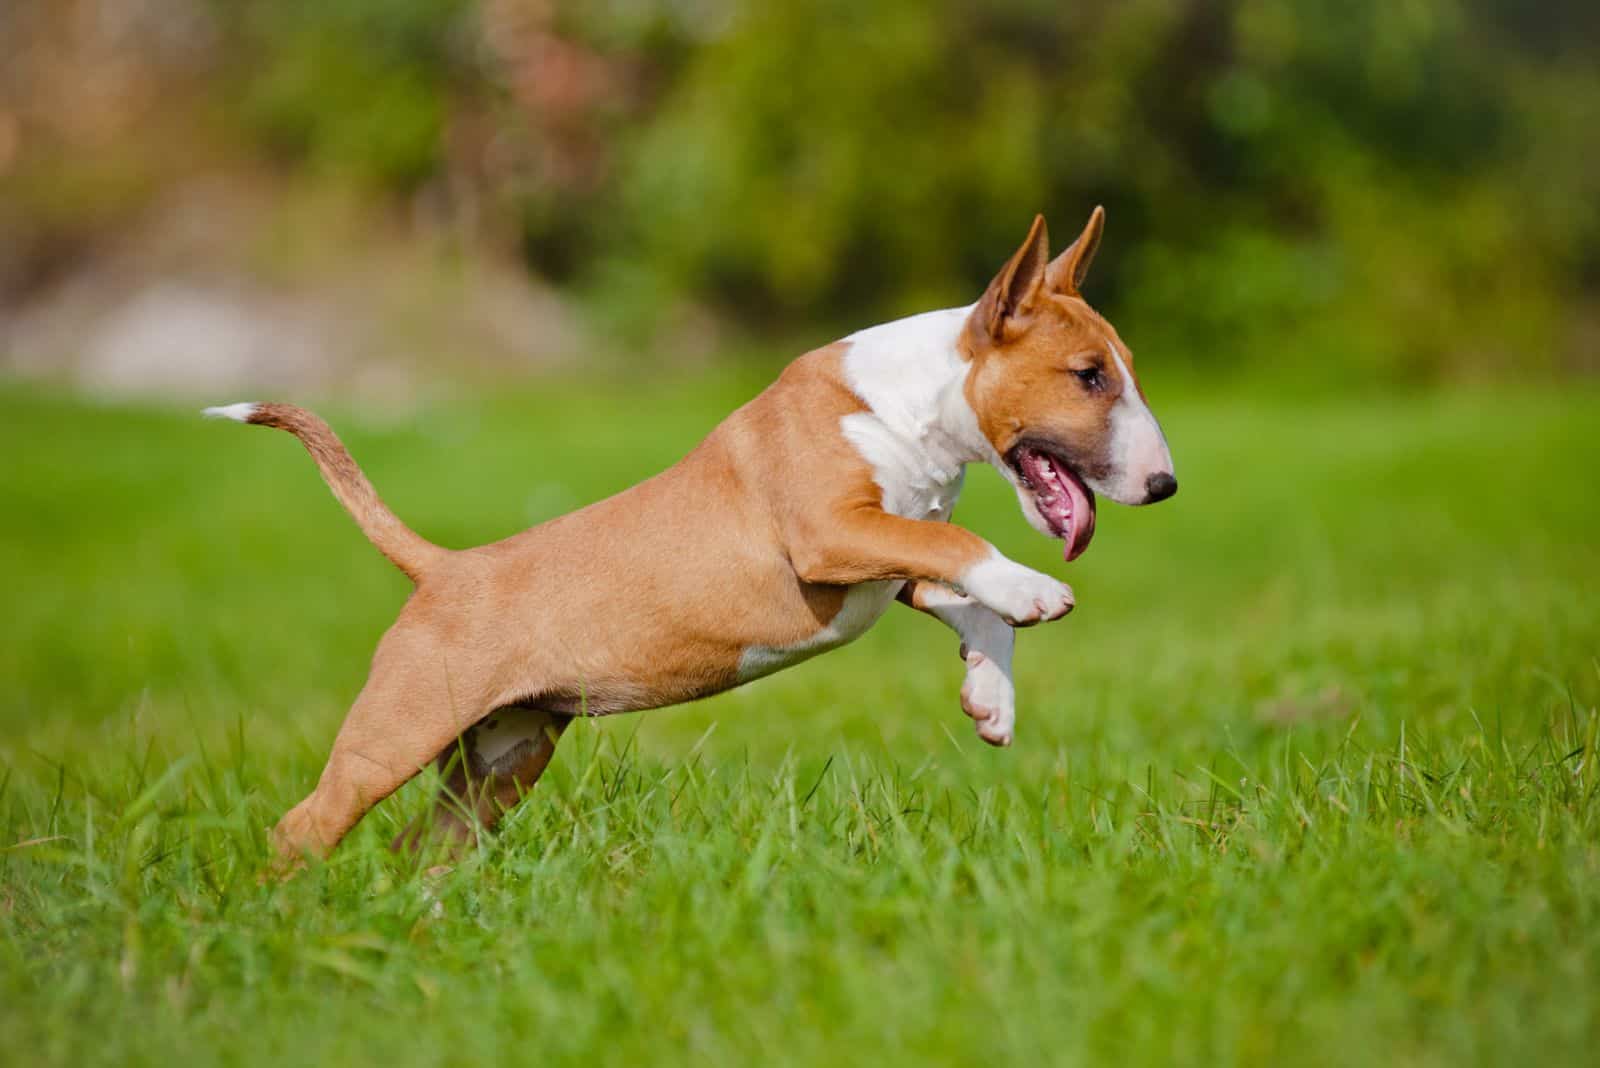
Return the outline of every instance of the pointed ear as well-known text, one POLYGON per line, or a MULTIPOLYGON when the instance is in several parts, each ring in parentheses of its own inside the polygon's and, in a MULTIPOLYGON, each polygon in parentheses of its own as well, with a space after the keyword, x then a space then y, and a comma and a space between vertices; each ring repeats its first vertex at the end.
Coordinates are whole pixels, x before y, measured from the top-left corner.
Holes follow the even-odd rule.
POLYGON ((1052 291, 1074 294, 1078 292, 1099 246, 1103 230, 1105 214, 1103 207, 1096 205, 1083 231, 1073 244, 1048 266, 1047 284, 1052 291))
POLYGON ((976 319, 995 341, 1003 340, 1008 324, 1031 309, 1043 289, 1048 259, 1048 238, 1046 225, 1043 215, 1036 215, 1026 239, 989 285, 976 309, 976 319))

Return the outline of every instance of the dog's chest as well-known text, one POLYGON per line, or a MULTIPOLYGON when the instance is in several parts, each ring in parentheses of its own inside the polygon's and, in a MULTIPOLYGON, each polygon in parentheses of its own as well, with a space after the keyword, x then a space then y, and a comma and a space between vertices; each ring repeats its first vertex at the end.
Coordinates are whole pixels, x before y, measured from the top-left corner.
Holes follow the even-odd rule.
MULTIPOLYGON (((912 520, 943 522, 950 518, 963 485, 965 464, 982 455, 970 442, 979 436, 974 416, 964 402, 961 385, 966 368, 953 343, 967 314, 962 308, 923 316, 852 335, 845 369, 851 389, 866 405, 868 410, 845 415, 838 430, 870 468, 883 511, 912 520)), ((836 615, 805 640, 781 646, 747 646, 739 664, 740 681, 759 677, 849 642, 865 632, 888 609, 904 582, 879 580, 850 587, 836 615)))
MULTIPOLYGON (((864 434, 850 435, 873 466, 875 480, 881 489, 883 510, 906 518, 944 522, 950 518, 962 487, 963 471, 960 467, 941 478, 911 452, 893 447, 887 439, 863 449, 859 437, 874 438, 869 427, 864 434), (868 449, 882 461, 875 463, 868 449)), ((904 583, 900 581, 875 581, 850 586, 838 611, 829 622, 804 641, 782 646, 749 646, 740 659, 739 674, 740 682, 761 677, 852 641, 871 627, 891 605, 904 583)))
POLYGON ((964 484, 965 465, 961 458, 926 441, 911 441, 893 432, 872 413, 859 413, 842 419, 841 432, 871 467, 874 482, 879 489, 881 508, 891 514, 915 520, 948 521, 964 484))

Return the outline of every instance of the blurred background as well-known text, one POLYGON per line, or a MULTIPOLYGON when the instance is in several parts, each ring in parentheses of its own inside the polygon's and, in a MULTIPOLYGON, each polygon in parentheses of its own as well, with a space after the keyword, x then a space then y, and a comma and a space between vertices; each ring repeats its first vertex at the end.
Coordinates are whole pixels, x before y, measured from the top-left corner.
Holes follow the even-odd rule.
POLYGON ((1583 0, 0 0, 0 958, 0 1036, 34 1063, 502 1063, 536 1048, 549 1064, 780 1064, 1589 1064, 1599 1043, 1600 842, 1600 493, 1600 2, 1583 0), (1019 636, 1017 745, 991 751, 959 711, 957 639, 917 613, 892 611, 859 643, 707 701, 575 727, 539 787, 460 877, 435 883, 398 873, 384 846, 433 800, 432 771, 377 808, 326 870, 286 888, 258 888, 269 826, 311 788, 372 654, 411 586, 366 543, 291 440, 198 419, 201 405, 275 399, 314 405, 337 429, 397 515, 441 546, 480 545, 604 497, 670 465, 797 354, 876 321, 973 301, 1042 211, 1060 249, 1099 203, 1109 224, 1085 291, 1128 341, 1175 455, 1182 492, 1153 509, 1100 508, 1093 550, 1070 565, 1026 524, 997 473, 972 476, 955 517, 1016 561, 1069 579, 1079 603, 1069 620, 1019 636))
POLYGON ((402 404, 425 388, 579 370, 613 376, 775 361, 872 321, 972 300, 1041 210, 1062 246, 1097 202, 1109 209, 1108 240, 1088 290, 1157 375, 1294 381, 1319 388, 1592 374, 1600 364, 1600 9, 1582 0, 1124 0, 1120 2, 731 0, 5 0, 0 5, 0 369, 95 391, 226 399, 247 385, 299 397, 330 393, 402 404))

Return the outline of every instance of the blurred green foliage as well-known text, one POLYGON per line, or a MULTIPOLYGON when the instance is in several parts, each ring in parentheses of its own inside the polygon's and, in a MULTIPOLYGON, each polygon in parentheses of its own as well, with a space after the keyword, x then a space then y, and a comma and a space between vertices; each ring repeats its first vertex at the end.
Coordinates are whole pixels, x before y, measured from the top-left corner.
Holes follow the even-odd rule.
POLYGON ((464 6, 454 0, 280 0, 274 3, 248 5, 239 9, 241 40, 258 61, 246 67, 243 84, 243 116, 251 132, 268 151, 318 167, 401 189, 414 187, 437 170, 451 84, 451 28, 464 6))
POLYGON ((470 216, 473 230, 519 250, 531 269, 642 321, 697 303, 763 328, 856 323, 973 298, 1040 210, 1053 222, 1058 246, 1071 238, 1094 202, 1109 209, 1109 242, 1089 295, 1130 322, 1135 349, 1177 353, 1204 368, 1240 364, 1412 378, 1594 367, 1600 291, 1600 6, 1579 0, 1124 0, 1069 4, 1053 0, 767 0, 611 0, 602 4, 549 0, 194 0, 212 13, 218 43, 206 77, 245 150, 287 168, 470 216))
MULTIPOLYGON (((1094 290, 1116 309, 1137 307, 1142 339, 1208 362, 1254 354, 1301 363, 1328 360, 1358 373, 1432 374, 1449 364, 1551 366, 1571 342, 1572 311, 1600 282, 1600 70, 1594 5, 1554 1, 1533 9, 1499 0, 1251 0, 1223 3, 1134 0, 1118 3, 791 0, 735 5, 663 3, 501 6, 594 56, 624 80, 643 68, 647 87, 583 115, 607 136, 603 164, 576 183, 521 181, 519 220, 534 265, 566 268, 622 299, 698 294, 762 322, 905 312, 972 296, 1039 209, 1051 214, 1063 243, 1095 201, 1109 206, 1113 249, 1094 290)), ((463 5, 445 0, 301 0, 254 9, 252 40, 266 60, 249 74, 251 113, 268 143, 400 188, 447 164, 440 135, 452 93, 505 72, 463 60, 463 5)), ((563 150, 532 123, 519 128, 533 158, 563 150)))

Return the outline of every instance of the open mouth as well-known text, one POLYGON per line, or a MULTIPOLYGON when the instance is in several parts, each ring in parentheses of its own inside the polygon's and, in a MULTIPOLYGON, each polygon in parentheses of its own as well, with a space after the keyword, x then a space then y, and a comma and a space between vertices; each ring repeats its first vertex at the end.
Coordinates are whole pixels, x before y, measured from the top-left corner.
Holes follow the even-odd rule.
POLYGON ((1031 495, 1034 504, 1052 534, 1065 542, 1064 557, 1070 563, 1086 550, 1094 532, 1096 514, 1094 495, 1063 458, 1037 445, 1025 443, 1012 448, 1007 460, 1019 475, 1022 485, 1031 495))

